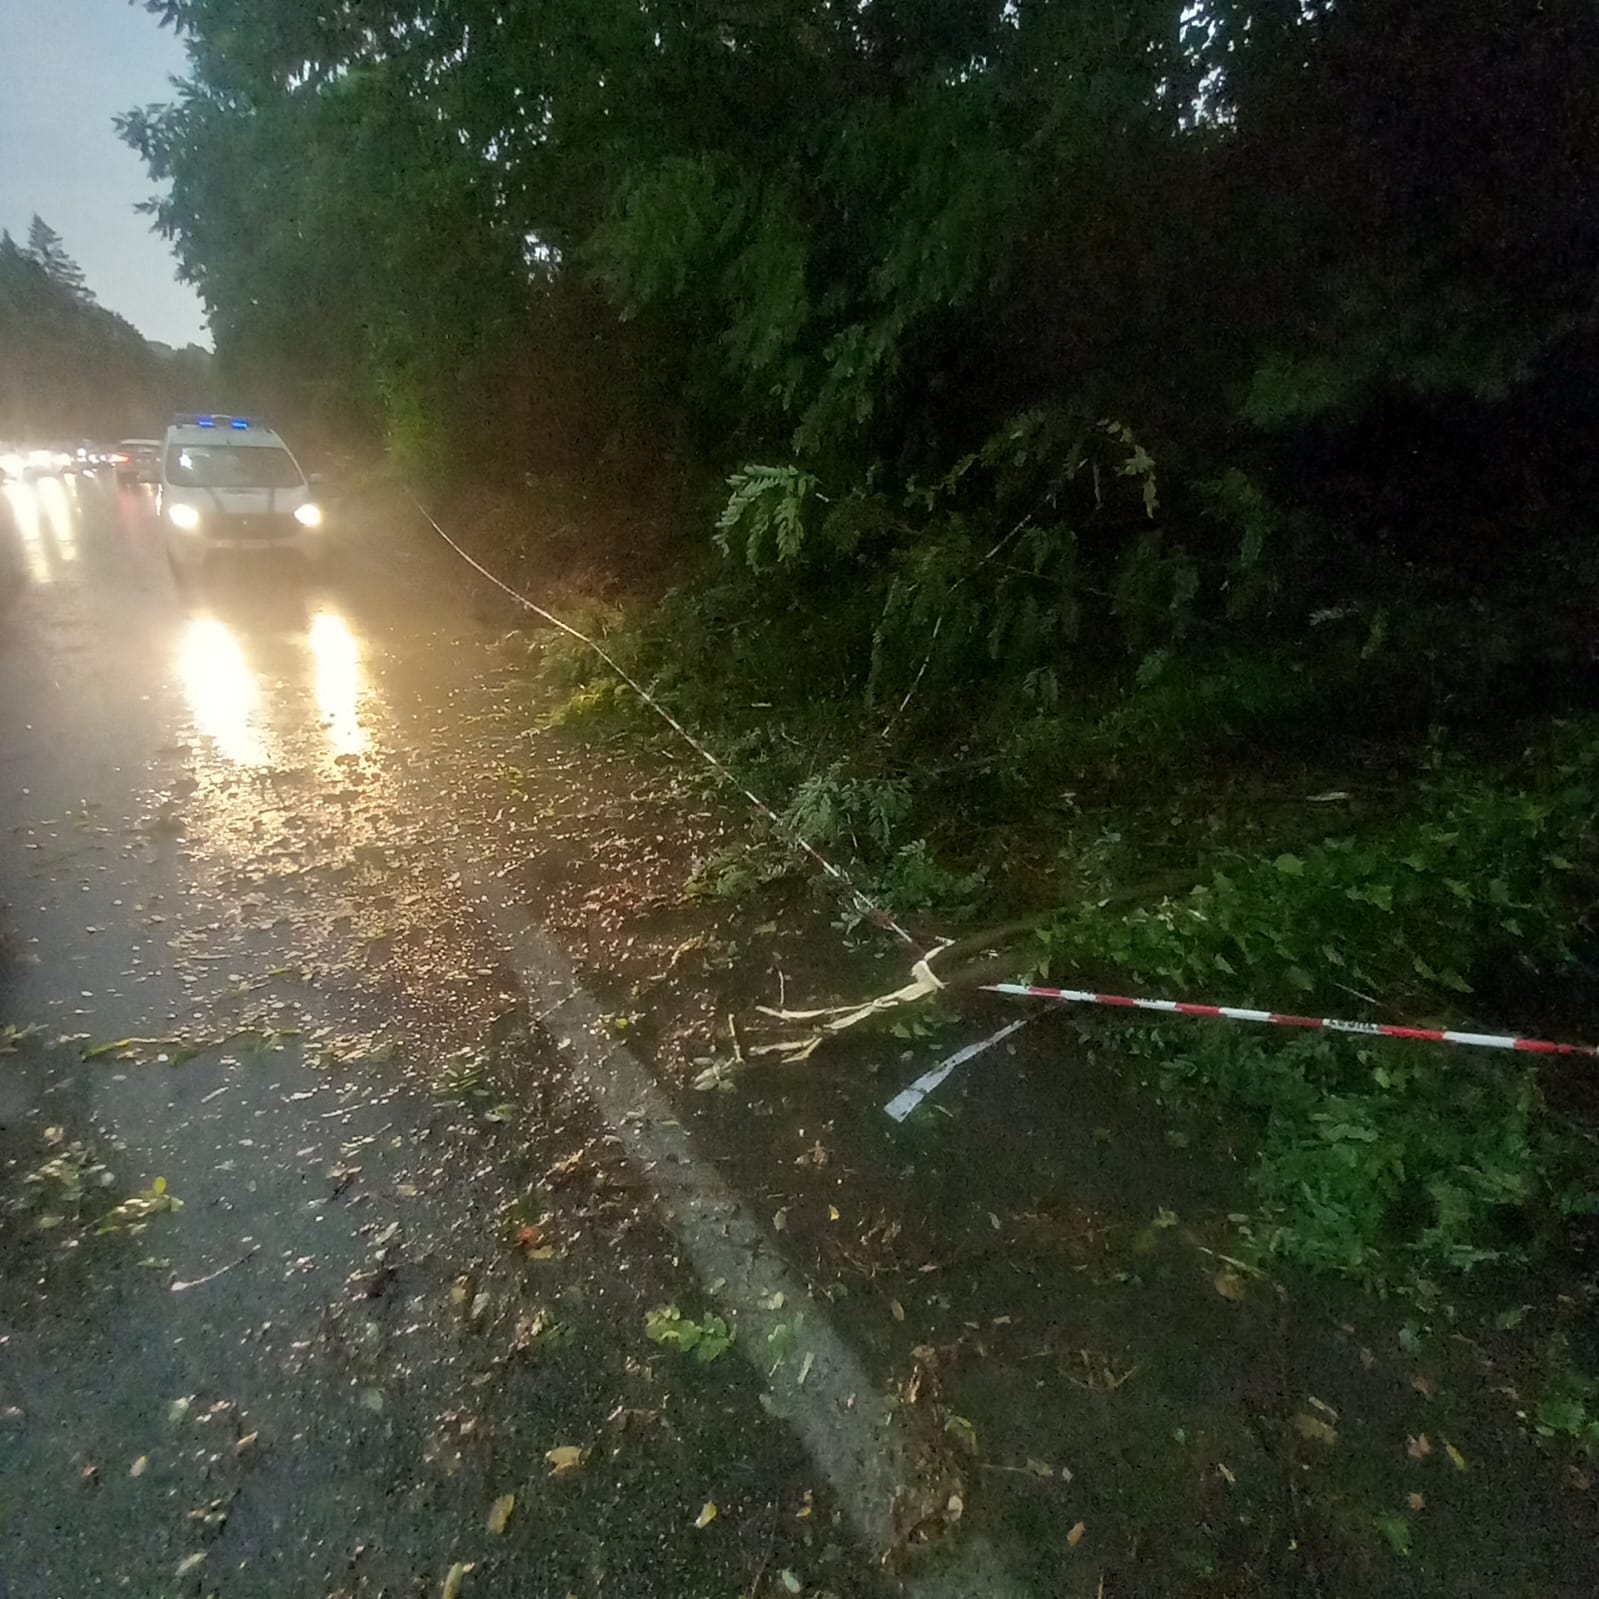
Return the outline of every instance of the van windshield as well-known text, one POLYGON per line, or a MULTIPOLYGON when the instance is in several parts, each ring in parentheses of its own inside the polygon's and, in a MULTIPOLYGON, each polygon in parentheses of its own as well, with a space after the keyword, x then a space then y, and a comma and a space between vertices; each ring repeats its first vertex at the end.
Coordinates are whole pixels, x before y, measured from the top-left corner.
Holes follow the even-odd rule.
POLYGON ((289 452, 281 447, 218 445, 174 445, 167 453, 167 479, 172 485, 214 488, 283 488, 299 486, 305 481, 289 452))

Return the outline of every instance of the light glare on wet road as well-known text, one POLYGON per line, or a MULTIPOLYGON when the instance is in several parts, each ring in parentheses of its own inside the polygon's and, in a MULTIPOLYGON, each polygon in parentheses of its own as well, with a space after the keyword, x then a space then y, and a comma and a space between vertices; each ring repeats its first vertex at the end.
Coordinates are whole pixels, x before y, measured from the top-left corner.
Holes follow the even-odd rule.
POLYGON ((334 611, 322 610, 312 620, 308 637, 313 658, 315 699, 335 756, 363 754, 367 746, 367 734, 359 719, 358 704, 361 686, 360 646, 347 621, 334 611))
POLYGON ((223 757, 242 765, 261 765, 265 759, 265 749, 256 720, 260 691, 236 634, 223 622, 213 617, 196 617, 185 626, 180 647, 180 670, 184 693, 199 731, 212 738, 223 757))

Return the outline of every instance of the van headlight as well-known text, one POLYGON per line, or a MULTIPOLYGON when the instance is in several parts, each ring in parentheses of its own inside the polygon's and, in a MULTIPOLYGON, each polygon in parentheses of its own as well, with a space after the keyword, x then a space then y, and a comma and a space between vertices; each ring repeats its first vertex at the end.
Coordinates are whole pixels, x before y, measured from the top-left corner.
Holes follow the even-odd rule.
POLYGON ((199 511, 191 505, 183 502, 176 502, 168 507, 167 515, 174 526, 184 531, 193 531, 199 527, 201 519, 199 511))
POLYGON ((321 509, 316 503, 306 502, 297 507, 293 513, 295 520, 307 528, 316 528, 321 526, 323 522, 323 514, 321 509))

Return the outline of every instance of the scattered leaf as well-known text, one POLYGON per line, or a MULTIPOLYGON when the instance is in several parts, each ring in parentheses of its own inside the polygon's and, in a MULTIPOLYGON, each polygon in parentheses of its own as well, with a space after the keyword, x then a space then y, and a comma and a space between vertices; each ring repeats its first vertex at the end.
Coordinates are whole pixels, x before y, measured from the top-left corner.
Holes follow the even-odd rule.
POLYGON ((893 1298, 890 1303, 891 1314, 896 1322, 904 1323, 906 1317, 905 1310, 901 1302, 893 1298))
POLYGON ((141 1476, 147 1471, 149 1464, 149 1455, 141 1455, 131 1464, 129 1472, 130 1477, 137 1478, 141 1476))
POLYGON ((961 1495, 953 1492, 948 1499, 945 1512, 947 1520, 952 1523, 959 1521, 964 1513, 964 1501, 961 1495))
POLYGON ((1338 1436, 1336 1428, 1321 1418, 1302 1411, 1293 1417, 1293 1426, 1300 1436, 1329 1446, 1336 1445, 1338 1436))
POLYGON ((812 1490, 806 1489, 800 1507, 795 1513, 795 1519, 810 1519, 814 1513, 814 1495, 812 1490))
POLYGON ((1463 1472, 1467 1470, 1467 1462, 1462 1452, 1452 1443, 1445 1439, 1445 1450, 1451 1462, 1458 1471, 1463 1472))
POLYGON ((783 1232, 787 1230, 789 1210, 786 1206, 778 1209, 773 1215, 772 1224, 774 1231, 783 1232))
POLYGON ((1055 1474, 1053 1466, 1049 1463, 1040 1459, 1029 1457, 1025 1464, 1025 1469, 1034 1475, 1045 1478, 1052 1478, 1055 1474))
POLYGON ((497 1497, 491 1505, 487 1519, 488 1530, 497 1535, 504 1535, 516 1503, 516 1497, 513 1492, 497 1497))
POLYGON ((466 1577, 475 1569, 475 1562, 458 1562, 453 1563, 446 1576, 442 1590, 441 1599, 460 1599, 466 1577))
POLYGON ((1072 1526, 1067 1535, 1068 1546, 1074 1548, 1080 1544, 1086 1533, 1086 1524, 1080 1520, 1072 1526))
POLYGON ((193 1395, 181 1397, 170 1402, 167 1412, 167 1420, 170 1425, 179 1425, 186 1419, 193 1401, 193 1395))
POLYGON ((1224 1463, 1217 1462, 1217 1471, 1227 1483, 1230 1486, 1236 1486, 1236 1477, 1232 1470, 1224 1463))
POLYGON ((1413 1491, 1408 1494, 1406 1499, 1407 1507, 1413 1512, 1419 1512, 1425 1508, 1425 1498, 1422 1493, 1413 1491))
POLYGON ((779 1572, 779 1580, 786 1593, 797 1596, 803 1592, 803 1585, 800 1579, 794 1571, 789 1568, 785 1568, 779 1572))
POLYGON ((1384 1512, 1374 1517, 1374 1525, 1396 1555, 1406 1557, 1410 1556, 1412 1545, 1412 1525, 1398 1512, 1384 1512))
POLYGON ((1425 1432, 1417 1436, 1408 1437, 1407 1452, 1411 1458, 1419 1461, 1428 1457, 1432 1449, 1428 1436, 1425 1432))
POLYGON ((715 1502, 707 1501, 703 1506, 693 1524, 696 1529, 703 1529, 716 1519, 719 1514, 719 1510, 715 1502))
POLYGON ((1172 1209, 1162 1206, 1157 1209, 1157 1213, 1151 1225, 1158 1230, 1163 1230, 1177 1227, 1179 1219, 1177 1213, 1172 1209))
POLYGON ((235 1454, 244 1454, 257 1444, 259 1437, 259 1431, 253 1431, 241 1437, 235 1445, 235 1454))
POLYGON ((829 1221, 836 1222, 841 1219, 841 1213, 836 1205, 829 1204, 828 1209, 829 1221))
POLYGON ((177 1565, 175 1575, 180 1578, 197 1569, 206 1559, 206 1553, 202 1551, 185 1556, 177 1565))
POLYGON ((375 1413, 379 1413, 383 1410, 385 1401, 382 1392, 375 1388, 365 1388, 360 1395, 360 1402, 363 1407, 375 1413))
POLYGON ((976 1455, 980 1452, 974 1424, 968 1418, 952 1413, 945 1419, 944 1430, 957 1438, 971 1454, 976 1455))
POLYGON ((1218 1273, 1213 1279, 1213 1286, 1222 1297, 1230 1301, 1237 1302, 1247 1298, 1248 1286, 1244 1277, 1228 1266, 1218 1273))
POLYGON ((548 1451, 545 1458, 552 1469, 552 1475, 561 1476, 578 1470, 586 1460, 587 1450, 579 1446, 556 1446, 548 1451))

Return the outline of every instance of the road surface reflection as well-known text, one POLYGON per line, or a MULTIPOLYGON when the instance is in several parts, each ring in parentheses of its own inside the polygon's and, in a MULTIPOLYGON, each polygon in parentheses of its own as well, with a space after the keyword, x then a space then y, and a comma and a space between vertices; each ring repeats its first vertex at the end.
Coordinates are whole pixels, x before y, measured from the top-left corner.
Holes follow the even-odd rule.
POLYGON ((260 690, 238 637, 228 625, 215 617, 195 617, 188 622, 180 640, 179 667, 184 694, 199 732, 210 738, 223 758, 245 766, 262 765, 266 759, 266 749, 258 722, 260 690))
POLYGON ((5 483, 3 492, 17 536, 20 552, 29 577, 41 586, 55 581, 63 567, 78 560, 76 509, 60 479, 47 478, 35 481, 13 481, 5 483))
POLYGON ((333 610, 322 609, 313 617, 307 637, 313 658, 315 698, 334 757, 364 754, 368 740, 359 713, 362 679, 359 642, 346 620, 333 610))
MULTIPOLYGON (((219 756, 239 766, 257 766, 294 757, 282 746, 291 740, 298 745, 307 718, 296 714, 289 696, 280 694, 274 717, 267 683, 251 658, 276 642, 243 634, 235 624, 217 615, 198 615, 185 622, 178 647, 178 676, 198 732, 211 740, 219 756)), ((366 687, 359 642, 346 617, 328 606, 317 610, 304 633, 292 640, 309 652, 311 695, 328 756, 359 756, 367 751, 368 733, 361 714, 366 687)))

